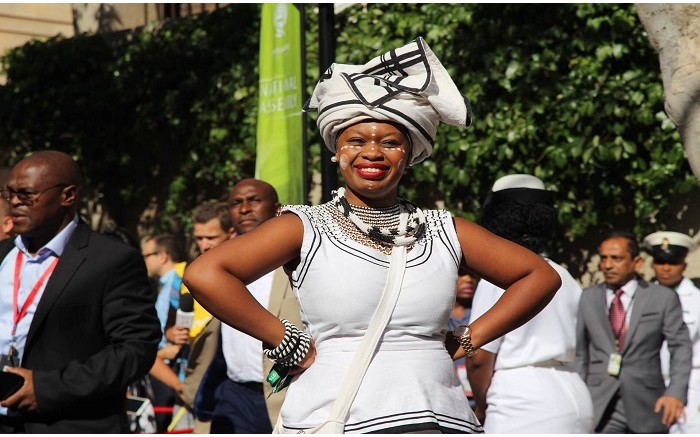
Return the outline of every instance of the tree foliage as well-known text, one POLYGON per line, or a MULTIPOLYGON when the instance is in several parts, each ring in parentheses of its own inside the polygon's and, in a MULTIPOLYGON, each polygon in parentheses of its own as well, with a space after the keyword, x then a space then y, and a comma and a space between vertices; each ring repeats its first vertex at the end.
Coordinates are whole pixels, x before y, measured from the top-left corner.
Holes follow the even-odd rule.
POLYGON ((594 250, 601 233, 614 229, 632 229, 641 234, 652 230, 668 213, 668 200, 675 194, 688 192, 694 184, 677 131, 663 111, 663 93, 657 58, 631 5, 595 4, 571 4, 389 5, 374 4, 356 7, 346 14, 338 40, 338 62, 361 62, 384 48, 400 44, 409 36, 423 35, 473 105, 474 126, 463 133, 447 127, 440 128, 433 158, 413 168, 405 191, 426 205, 441 199, 449 210, 473 219, 495 179, 509 173, 531 173, 544 180, 548 188, 557 191, 557 203, 562 229, 549 251, 561 256, 565 250, 572 258, 567 260, 583 268, 581 254, 572 252, 572 247, 594 250))
MULTIPOLYGON (((593 248, 598 234, 614 227, 648 232, 668 215, 668 200, 694 185, 676 129, 663 110, 663 93, 657 58, 631 5, 595 4, 356 4, 336 16, 336 61, 342 63, 360 63, 422 35, 473 104, 474 125, 466 131, 444 126, 439 129, 433 158, 413 167, 406 176, 401 193, 428 208, 439 204, 473 220, 494 179, 514 171, 535 174, 556 192, 562 230, 549 251, 556 255, 573 254, 572 248, 593 248)), ((148 203, 157 205, 156 228, 179 232, 190 210, 202 199, 220 196, 233 181, 253 173, 255 133, 259 5, 235 4, 211 14, 169 21, 134 32, 108 37, 99 35, 35 42, 13 50, 1 60, 9 82, 0 89, 0 160, 10 165, 29 150, 50 147, 68 151, 80 159, 87 172, 91 196, 99 198, 116 220, 133 228, 148 203)), ((308 92, 312 90, 319 75, 317 11, 306 5, 308 92)), ((318 169, 319 142, 315 126, 310 122, 310 170, 318 169)))
POLYGON ((79 160, 86 174, 88 204, 103 205, 112 219, 134 231, 139 220, 148 229, 179 232, 193 205, 206 198, 219 197, 230 182, 250 175, 254 169, 257 68, 257 26, 259 13, 257 5, 239 5, 201 16, 167 21, 132 32, 35 41, 7 53, 2 64, 9 82, 0 89, 0 154, 3 164, 11 165, 28 152, 48 147, 72 153, 79 160), (154 206, 157 217, 140 217, 149 205, 154 206))

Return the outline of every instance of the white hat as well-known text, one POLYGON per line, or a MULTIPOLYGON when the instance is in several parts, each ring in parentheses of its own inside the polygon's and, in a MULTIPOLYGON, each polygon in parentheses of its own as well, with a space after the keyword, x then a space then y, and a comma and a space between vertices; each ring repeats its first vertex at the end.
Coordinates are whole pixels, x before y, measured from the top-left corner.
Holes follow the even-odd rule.
POLYGON ((489 195, 484 203, 484 207, 490 203, 496 203, 515 202, 523 204, 542 204, 553 205, 554 193, 545 189, 544 182, 535 176, 524 174, 512 174, 501 177, 495 182, 489 195))
POLYGON ((337 135, 351 125, 370 119, 395 122, 401 125, 407 130, 411 143, 411 164, 419 163, 431 154, 437 127, 440 122, 467 128, 471 123, 471 109, 468 101, 460 92, 448 73, 423 39, 419 37, 415 41, 377 57, 363 65, 334 64, 322 75, 311 96, 304 106, 303 111, 318 111, 317 124, 326 147, 335 153, 337 135))
POLYGON ((644 245, 650 252, 653 257, 655 262, 664 263, 682 263, 691 247, 693 247, 693 239, 688 235, 676 232, 668 231, 659 231, 646 236, 643 241, 644 245))
POLYGON ((543 181, 534 176, 526 174, 510 174, 512 175, 507 175, 500 178, 495 182, 492 188, 492 192, 495 192, 507 189, 519 188, 523 188, 541 190, 546 190, 543 181))

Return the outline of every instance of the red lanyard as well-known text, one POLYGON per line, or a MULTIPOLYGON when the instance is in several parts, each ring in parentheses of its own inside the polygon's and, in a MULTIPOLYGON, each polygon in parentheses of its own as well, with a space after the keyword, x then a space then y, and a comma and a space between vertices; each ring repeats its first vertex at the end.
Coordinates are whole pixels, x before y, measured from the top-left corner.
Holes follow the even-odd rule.
POLYGON ((11 333, 14 337, 18 323, 26 316, 29 307, 33 301, 44 282, 54 269, 59 259, 57 256, 44 272, 31 290, 24 303, 21 309, 18 308, 18 301, 21 267, 22 267, 23 253, 18 251, 15 264, 13 290, 13 320, 14 324, 11 333))

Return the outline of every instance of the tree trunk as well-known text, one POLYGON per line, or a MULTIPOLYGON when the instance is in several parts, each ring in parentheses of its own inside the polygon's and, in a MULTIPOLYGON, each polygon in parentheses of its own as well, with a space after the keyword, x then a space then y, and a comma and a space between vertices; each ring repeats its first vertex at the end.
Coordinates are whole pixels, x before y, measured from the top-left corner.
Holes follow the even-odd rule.
POLYGON ((649 40, 659 55, 660 67, 665 95, 665 110, 679 130, 692 171, 700 182, 700 4, 635 4, 637 13, 648 35, 649 40))

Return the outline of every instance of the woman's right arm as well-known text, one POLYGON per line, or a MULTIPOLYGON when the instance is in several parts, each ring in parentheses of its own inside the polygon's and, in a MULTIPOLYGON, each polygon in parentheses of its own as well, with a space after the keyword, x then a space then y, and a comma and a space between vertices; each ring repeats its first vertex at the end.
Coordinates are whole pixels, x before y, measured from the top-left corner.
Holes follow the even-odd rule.
POLYGON ((223 243, 204 253, 187 267, 183 280, 195 299, 213 315, 228 325, 270 345, 275 346, 282 341, 284 334, 284 325, 252 296, 246 285, 279 267, 299 257, 303 236, 303 225, 300 218, 293 214, 282 214, 265 222, 253 230, 223 243))

